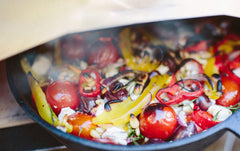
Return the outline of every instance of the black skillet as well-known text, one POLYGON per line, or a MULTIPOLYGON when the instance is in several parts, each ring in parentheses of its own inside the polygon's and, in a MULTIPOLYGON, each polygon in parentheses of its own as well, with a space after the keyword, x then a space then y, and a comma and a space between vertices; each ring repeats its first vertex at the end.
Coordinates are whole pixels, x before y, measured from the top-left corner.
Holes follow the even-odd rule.
MULTIPOLYGON (((240 137, 240 110, 236 111, 233 115, 223 122, 199 134, 186 138, 170 142, 159 144, 153 144, 133 146, 126 146, 106 144, 99 143, 80 138, 66 133, 59 130, 54 127, 46 122, 39 116, 35 107, 32 101, 30 90, 25 73, 22 70, 20 64, 20 59, 22 55, 26 55, 23 53, 10 58, 6 60, 6 68, 7 76, 10 88, 15 98, 18 103, 25 111, 31 118, 43 127, 71 150, 87 150, 91 151, 100 150, 117 150, 130 151, 128 150, 138 151, 142 150, 145 151, 149 150, 153 150, 166 151, 164 150, 173 151, 183 151, 181 150, 192 151, 201 150, 205 148, 214 142, 223 135, 226 131, 230 131, 240 137)), ((34 51, 34 47, 32 51, 27 51, 27 53, 34 51)), ((238 19, 233 18, 238 22, 240 23, 238 19)), ((231 16, 227 19, 232 19, 231 16)), ((224 15, 223 18, 227 18, 224 15)))

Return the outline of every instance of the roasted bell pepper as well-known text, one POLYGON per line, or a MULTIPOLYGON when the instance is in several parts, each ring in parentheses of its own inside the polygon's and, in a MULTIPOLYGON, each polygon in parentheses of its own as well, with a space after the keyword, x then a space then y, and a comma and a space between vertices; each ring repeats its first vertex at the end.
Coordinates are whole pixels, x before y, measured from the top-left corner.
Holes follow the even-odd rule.
POLYGON ((215 63, 216 62, 216 58, 214 57, 212 57, 208 59, 207 62, 207 63, 204 67, 204 72, 207 76, 211 77, 210 76, 214 74, 218 74, 219 72, 218 68, 215 63))
POLYGON ((227 63, 228 59, 226 59, 231 52, 234 51, 234 47, 238 45, 240 45, 240 37, 239 37, 236 35, 228 35, 224 37, 222 41, 218 42, 214 48, 213 49, 214 54, 216 54, 215 59, 216 60, 215 63, 219 69, 220 72, 223 73, 225 72, 225 67, 227 63))
POLYGON ((21 65, 24 71, 27 75, 28 80, 32 94, 32 96, 35 102, 37 110, 39 114, 42 118, 43 119, 50 124, 56 126, 63 126, 65 127, 67 132, 70 133, 71 133, 72 129, 72 125, 71 125, 66 122, 61 122, 53 111, 49 104, 48 103, 45 94, 41 88, 37 80, 35 80, 35 77, 37 77, 37 75, 33 76, 34 71, 32 69, 29 62, 28 62, 27 58, 23 58, 21 61, 21 65))
POLYGON ((208 129, 221 122, 214 121, 213 118, 214 118, 211 114, 206 111, 199 110, 195 110, 194 112, 193 110, 192 116, 193 120, 198 126, 204 130, 208 129))
POLYGON ((125 100, 123 102, 115 103, 110 104, 110 110, 108 111, 104 110, 103 113, 93 118, 93 123, 98 125, 99 124, 112 124, 116 126, 123 125, 130 121, 130 115, 133 114, 136 116, 140 114, 144 107, 150 103, 153 98, 154 100, 157 91, 167 82, 169 83, 171 78, 167 75, 157 75, 152 78, 149 84, 144 90, 142 94, 134 101, 129 97, 125 100))
POLYGON ((97 70, 88 68, 88 69, 83 70, 80 75, 79 84, 79 91, 80 95, 87 97, 94 97, 100 94, 101 90, 100 91, 101 86, 100 82, 101 78, 101 76, 99 72, 97 70))
POLYGON ((199 81, 195 80, 188 79, 186 80, 181 80, 177 82, 173 85, 169 87, 165 88, 162 89, 157 92, 156 97, 159 102, 167 105, 171 105, 180 103, 185 100, 190 100, 195 99, 203 94, 203 87, 201 83, 199 81), (166 100, 167 99, 169 100, 166 100))
POLYGON ((152 62, 150 58, 147 57, 140 60, 136 57, 134 56, 133 52, 132 45, 130 37, 131 37, 131 32, 129 28, 125 28, 122 32, 121 30, 120 36, 119 34, 120 38, 119 47, 122 53, 122 54, 126 61, 127 67, 128 65, 131 69, 140 71, 149 72, 150 72, 156 69, 159 65, 160 61, 152 62))
POLYGON ((240 77, 234 73, 234 70, 238 69, 239 71, 240 69, 240 62, 236 60, 232 61, 227 64, 226 70, 229 77, 236 82, 240 84, 240 77))
POLYGON ((40 77, 33 71, 31 66, 27 58, 25 57, 21 59, 21 66, 24 72, 27 74, 30 72, 34 78, 35 79, 38 81, 40 81, 41 77, 40 77))
POLYGON ((46 99, 45 93, 44 93, 36 80, 30 75, 28 75, 28 79, 32 94, 33 98, 34 98, 37 109, 39 114, 44 120, 50 124, 54 125, 55 126, 63 126, 65 127, 67 132, 71 132, 72 130, 72 125, 71 125, 66 122, 61 122, 53 111, 49 104, 48 103, 46 99))

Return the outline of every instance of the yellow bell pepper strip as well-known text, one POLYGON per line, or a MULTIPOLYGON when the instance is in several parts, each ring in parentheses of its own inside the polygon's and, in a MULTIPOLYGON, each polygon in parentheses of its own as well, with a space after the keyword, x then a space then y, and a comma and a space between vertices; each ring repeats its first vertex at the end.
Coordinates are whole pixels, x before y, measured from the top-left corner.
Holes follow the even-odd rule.
POLYGON ((20 64, 21 62, 21 66, 24 72, 27 74, 30 72, 34 78, 35 79, 38 81, 40 81, 40 77, 33 71, 31 66, 27 58, 25 56, 23 59, 22 57, 20 64))
POLYGON ((101 114, 93 118, 93 123, 98 125, 101 124, 112 124, 116 126, 118 126, 126 124, 130 119, 130 115, 133 114, 136 116, 140 114, 145 106, 149 104, 155 97, 157 91, 163 87, 165 83, 170 83, 170 76, 166 75, 157 75, 152 78, 149 84, 145 89, 141 95, 134 101, 133 102, 129 96, 126 100, 122 102, 110 104, 110 106, 111 110, 109 111, 104 110, 101 114))
POLYGON ((214 74, 219 74, 219 72, 218 68, 215 63, 216 59, 215 57, 210 57, 212 58, 207 59, 207 63, 204 67, 203 65, 204 71, 204 72, 207 76, 211 77, 210 76, 214 74))
POLYGON ((46 99, 45 93, 42 90, 38 82, 39 81, 34 78, 39 78, 32 69, 29 62, 27 58, 23 58, 22 60, 21 58, 21 65, 23 70, 27 75, 28 80, 32 94, 33 98, 34 98, 37 109, 40 116, 47 122, 55 126, 63 126, 65 127, 67 132, 71 133, 72 129, 72 125, 71 125, 66 122, 61 122, 56 115, 52 110, 46 99))
POLYGON ((204 87, 204 93, 211 99, 215 100, 219 98, 220 96, 221 98, 222 93, 217 90, 217 86, 213 86, 213 88, 209 82, 205 82, 204 87))
POLYGON ((154 62, 151 62, 150 58, 148 57, 143 58, 140 62, 139 59, 133 55, 133 53, 131 41, 130 36, 131 38, 131 33, 130 28, 126 28, 120 32, 120 38, 119 47, 122 53, 122 54, 126 61, 127 67, 128 65, 131 69, 140 71, 149 72, 153 71, 154 70, 159 66, 159 62, 158 61, 154 62))
POLYGON ((71 125, 66 122, 61 122, 53 111, 49 104, 48 103, 45 94, 42 90, 37 81, 29 74, 28 75, 28 81, 31 89, 32 95, 35 101, 36 106, 39 114, 44 120, 50 124, 54 125, 55 126, 65 126, 67 132, 71 133, 72 129, 72 125, 71 125))

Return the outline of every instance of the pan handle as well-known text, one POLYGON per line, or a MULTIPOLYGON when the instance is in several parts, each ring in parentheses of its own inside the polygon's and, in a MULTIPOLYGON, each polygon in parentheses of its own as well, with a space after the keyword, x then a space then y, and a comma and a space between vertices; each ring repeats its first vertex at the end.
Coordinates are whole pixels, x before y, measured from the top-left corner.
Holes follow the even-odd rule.
POLYGON ((227 129, 232 132, 237 136, 240 138, 240 109, 236 111, 233 115, 229 117, 230 118, 226 120, 225 125, 226 129, 227 129))

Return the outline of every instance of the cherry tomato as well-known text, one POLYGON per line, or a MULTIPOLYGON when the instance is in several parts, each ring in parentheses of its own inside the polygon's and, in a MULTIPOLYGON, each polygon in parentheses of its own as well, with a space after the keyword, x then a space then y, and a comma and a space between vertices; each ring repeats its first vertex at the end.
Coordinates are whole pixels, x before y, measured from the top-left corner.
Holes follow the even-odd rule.
POLYGON ((67 37, 61 40, 60 39, 60 44, 62 55, 65 58, 70 60, 71 59, 81 59, 85 56, 86 48, 86 43, 82 36, 76 34, 74 35, 70 36, 72 37, 67 37))
POLYGON ((91 129, 95 128, 95 126, 92 122, 92 119, 93 117, 87 114, 79 112, 77 112, 74 114, 69 116, 68 120, 67 122, 73 126, 73 130, 72 133, 73 135, 88 139, 91 139, 92 138, 90 134, 91 129))
POLYGON ((73 84, 68 81, 60 81, 60 80, 52 83, 47 87, 46 92, 46 97, 48 102, 56 114, 59 114, 62 108, 69 107, 73 109, 74 111, 79 105, 79 100, 78 96, 77 89, 73 84))
POLYGON ((203 130, 208 129, 215 125, 219 123, 219 122, 214 121, 213 119, 213 115, 212 115, 206 111, 198 110, 197 110, 193 112, 193 117, 192 115, 193 120, 199 127, 203 129, 203 130))
POLYGON ((91 64, 97 64, 99 68, 103 68, 109 64, 116 62, 120 56, 116 48, 113 44, 110 38, 109 39, 105 38, 103 38, 93 44, 89 51, 90 52, 88 58, 88 62, 91 64))
POLYGON ((151 139, 160 139, 165 140, 169 138, 174 132, 177 126, 177 116, 174 110, 169 106, 167 106, 163 104, 158 103, 154 103, 152 104, 151 104, 147 107, 144 110, 140 115, 139 121, 140 123, 140 130, 143 135, 151 139))
POLYGON ((228 107, 231 106, 232 106, 238 103, 240 99, 240 86, 230 78, 228 77, 222 77, 221 80, 222 84, 222 88, 223 94, 220 98, 216 100, 216 104, 228 107))

